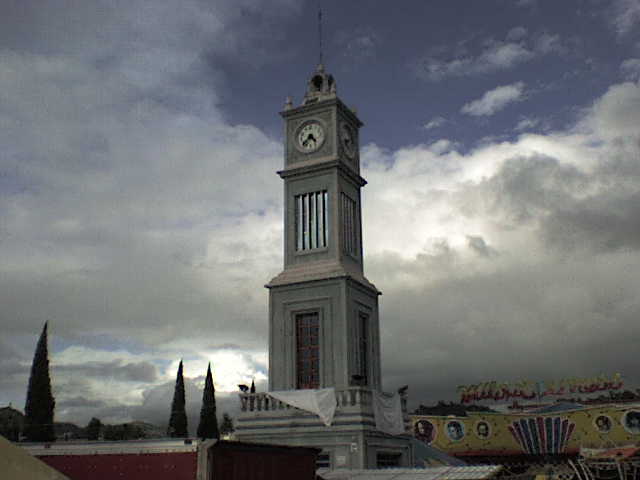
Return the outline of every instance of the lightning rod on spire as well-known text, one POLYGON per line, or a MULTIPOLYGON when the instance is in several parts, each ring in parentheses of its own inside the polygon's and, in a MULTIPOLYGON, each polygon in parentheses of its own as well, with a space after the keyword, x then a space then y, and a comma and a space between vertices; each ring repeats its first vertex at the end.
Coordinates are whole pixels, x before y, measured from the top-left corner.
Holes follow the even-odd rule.
POLYGON ((322 1, 318 0, 318 28, 319 50, 319 64, 323 63, 322 39, 322 17, 321 2, 322 1))

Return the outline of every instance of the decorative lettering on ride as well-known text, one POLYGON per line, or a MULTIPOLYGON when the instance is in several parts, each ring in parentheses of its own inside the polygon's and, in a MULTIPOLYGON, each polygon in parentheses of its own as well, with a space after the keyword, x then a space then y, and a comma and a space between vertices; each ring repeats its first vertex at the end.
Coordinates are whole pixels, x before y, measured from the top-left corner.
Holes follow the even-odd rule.
POLYGON ((603 374, 592 378, 569 378, 555 381, 541 382, 535 382, 527 380, 522 380, 515 382, 499 382, 493 381, 465 386, 460 386, 456 389, 460 395, 461 403, 470 403, 474 401, 487 400, 502 401, 514 398, 521 398, 527 400, 552 395, 561 395, 577 393, 585 394, 603 391, 620 390, 624 384, 621 374, 617 373, 609 378, 603 374))

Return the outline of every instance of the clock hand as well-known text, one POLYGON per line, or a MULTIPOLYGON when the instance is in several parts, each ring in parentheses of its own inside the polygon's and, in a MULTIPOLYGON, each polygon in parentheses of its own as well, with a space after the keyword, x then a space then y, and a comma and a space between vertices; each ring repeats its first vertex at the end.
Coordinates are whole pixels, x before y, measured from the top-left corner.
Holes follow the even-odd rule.
POLYGON ((312 133, 309 133, 306 138, 303 142, 302 144, 305 148, 311 142, 313 142, 313 146, 314 144, 315 146, 316 140, 312 133))

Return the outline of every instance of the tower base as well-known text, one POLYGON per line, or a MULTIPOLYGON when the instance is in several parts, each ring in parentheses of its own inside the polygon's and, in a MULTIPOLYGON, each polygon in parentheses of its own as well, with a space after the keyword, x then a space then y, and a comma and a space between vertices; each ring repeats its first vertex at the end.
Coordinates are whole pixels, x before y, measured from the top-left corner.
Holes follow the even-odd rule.
POLYGON ((360 388, 351 388, 337 392, 338 405, 332 425, 326 427, 317 416, 275 400, 263 393, 253 394, 240 394, 242 410, 236 422, 236 438, 244 442, 266 443, 278 445, 314 447, 322 450, 318 460, 318 468, 343 469, 370 469, 394 467, 413 468, 414 455, 410 434, 393 436, 377 430, 371 403, 371 391, 360 388))

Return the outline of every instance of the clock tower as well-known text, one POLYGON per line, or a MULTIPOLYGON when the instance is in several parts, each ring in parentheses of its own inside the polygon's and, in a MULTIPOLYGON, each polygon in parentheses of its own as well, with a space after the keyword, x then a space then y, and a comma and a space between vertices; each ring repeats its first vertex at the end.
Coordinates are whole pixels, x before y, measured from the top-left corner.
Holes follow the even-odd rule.
POLYGON ((284 269, 265 286, 269 289, 269 391, 293 391, 334 388, 338 397, 334 423, 328 427, 308 413, 292 409, 278 409, 268 395, 241 395, 243 411, 237 421, 237 436, 242 440, 321 447, 328 462, 333 468, 375 468, 379 455, 386 455, 400 466, 410 466, 412 452, 407 438, 388 435, 377 431, 372 408, 373 394, 381 390, 378 290, 363 274, 361 190, 367 181, 360 175, 359 130, 363 125, 355 113, 337 97, 335 80, 320 64, 309 80, 303 102, 295 108, 289 98, 281 115, 285 123, 284 168, 278 172, 284 183, 284 269))
POLYGON ((269 390, 360 386, 379 389, 380 383, 378 308, 378 290, 364 277, 363 270, 361 206, 361 189, 367 182, 360 176, 358 132, 362 124, 353 111, 343 104, 337 96, 335 80, 320 65, 309 81, 302 105, 295 108, 288 102, 282 114, 285 121, 285 167, 278 173, 284 181, 284 270, 269 283, 270 301, 269 390))

